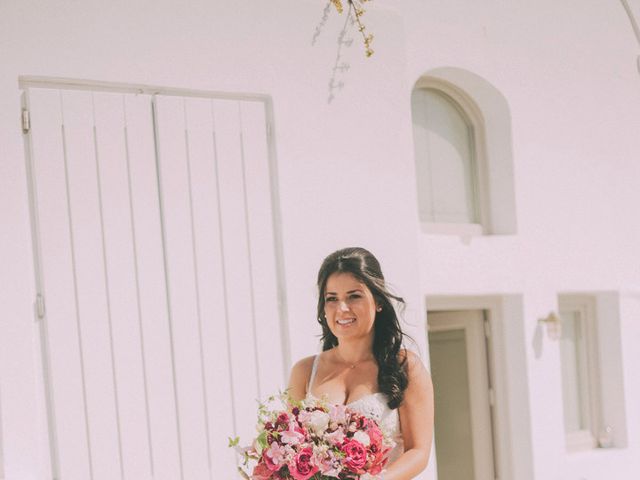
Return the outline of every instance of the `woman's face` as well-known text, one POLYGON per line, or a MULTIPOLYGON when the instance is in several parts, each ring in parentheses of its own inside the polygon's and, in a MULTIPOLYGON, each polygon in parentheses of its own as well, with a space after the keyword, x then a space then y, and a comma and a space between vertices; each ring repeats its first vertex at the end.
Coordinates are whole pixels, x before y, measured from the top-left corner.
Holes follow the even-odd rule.
POLYGON ((325 300, 324 310, 328 326, 333 334, 338 338, 354 338, 371 335, 377 308, 376 302, 369 288, 363 283, 350 273, 335 273, 328 277, 325 289, 324 302, 325 300))

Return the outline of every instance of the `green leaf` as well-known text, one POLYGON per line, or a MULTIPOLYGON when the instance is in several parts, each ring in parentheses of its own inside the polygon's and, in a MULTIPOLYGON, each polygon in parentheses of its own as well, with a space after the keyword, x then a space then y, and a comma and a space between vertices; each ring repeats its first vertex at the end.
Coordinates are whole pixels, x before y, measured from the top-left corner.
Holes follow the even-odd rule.
POLYGON ((240 438, 238 437, 233 438, 229 437, 229 442, 228 447, 232 448, 233 447, 237 446, 239 444, 240 438))
POLYGON ((240 467, 237 467, 239 472, 243 479, 250 480, 250 478, 248 474, 240 467))
POLYGON ((256 440, 257 446, 258 448, 256 449, 258 454, 261 455, 263 450, 268 447, 267 436, 267 431, 263 430, 259 435, 256 440))

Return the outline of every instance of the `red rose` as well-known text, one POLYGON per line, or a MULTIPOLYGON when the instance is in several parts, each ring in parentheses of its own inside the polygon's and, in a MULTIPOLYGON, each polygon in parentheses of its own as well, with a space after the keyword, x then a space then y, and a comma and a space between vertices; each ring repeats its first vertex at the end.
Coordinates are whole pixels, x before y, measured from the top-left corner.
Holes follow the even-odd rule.
POLYGON ((289 422, 289 417, 287 413, 284 412, 279 414, 275 422, 277 427, 287 427, 289 422))
POLYGON ((281 465, 279 465, 275 464, 272 458, 267 454, 268 450, 266 449, 265 449, 262 454, 262 464, 264 461, 264 465, 271 471, 276 471, 280 469, 281 465))
POLYGON ((311 448, 308 447, 303 449, 297 454, 294 457, 288 465, 290 473, 295 480, 307 480, 311 477, 318 471, 318 467, 311 463, 312 453, 313 453, 311 448))
POLYGON ((368 473, 372 475, 376 475, 380 473, 386 464, 387 464, 388 458, 384 456, 384 452, 380 451, 376 454, 374 454, 370 460, 371 464, 369 466, 368 473))
POLYGON ((272 476, 273 472, 269 469, 265 463, 261 461, 254 468, 251 478, 254 480, 269 480, 272 476))
POLYGON ((383 440, 383 434, 379 427, 372 421, 370 421, 367 426, 366 432, 370 439, 370 449, 374 444, 378 450, 381 449, 383 440))
POLYGON ((365 447, 358 441, 351 439, 344 443, 341 449, 345 454, 345 464, 346 468, 357 474, 362 474, 366 473, 363 469, 367 461, 367 453, 365 447))

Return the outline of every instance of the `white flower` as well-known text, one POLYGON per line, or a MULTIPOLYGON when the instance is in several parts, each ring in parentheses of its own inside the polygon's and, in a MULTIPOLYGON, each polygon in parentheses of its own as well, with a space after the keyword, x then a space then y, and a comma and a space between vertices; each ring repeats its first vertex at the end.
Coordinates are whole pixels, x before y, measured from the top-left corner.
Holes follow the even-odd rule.
POLYGON ((385 447, 394 448, 396 445, 396 443, 391 436, 386 436, 385 434, 385 437, 383 439, 383 445, 387 446, 385 447))
POLYGON ((296 450, 292 447, 289 445, 284 445, 285 453, 285 463, 289 463, 293 458, 296 454, 296 450))
POLYGON ((340 428, 330 433, 325 433, 323 437, 325 441, 329 442, 332 445, 341 445, 345 438, 345 436, 344 432, 342 428, 340 428))
POLYGON ((307 427, 316 433, 316 435, 320 435, 326 431, 330 421, 330 417, 327 413, 317 410, 312 412, 309 416, 307 420, 307 427))
POLYGON ((336 404, 329 407, 329 414, 332 422, 336 422, 338 424, 343 424, 347 422, 347 407, 343 405, 336 404))
POLYGON ((360 430, 354 433, 353 439, 359 442, 366 447, 370 445, 370 438, 368 434, 360 430))

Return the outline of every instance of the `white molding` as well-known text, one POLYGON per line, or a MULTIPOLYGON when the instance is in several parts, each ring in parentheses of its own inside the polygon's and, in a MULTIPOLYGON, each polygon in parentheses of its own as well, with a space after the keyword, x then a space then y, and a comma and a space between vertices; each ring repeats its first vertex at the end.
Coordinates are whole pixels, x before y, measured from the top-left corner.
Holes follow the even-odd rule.
POLYGON ((565 440, 567 452, 572 453, 592 449, 597 447, 597 443, 595 438, 590 430, 580 430, 578 431, 566 433, 566 438, 565 440))
MULTIPOLYGON (((599 379, 596 319, 596 299, 593 295, 577 294, 560 294, 557 299, 560 312, 567 311, 579 313, 581 326, 584 339, 584 357, 578 366, 581 370, 579 374, 581 378, 586 378, 587 399, 580 397, 581 407, 588 412, 588 428, 565 432, 567 451, 574 451, 597 447, 597 438, 602 424, 600 394, 601 389, 599 379)), ((564 375, 563 365, 561 369, 564 375)))
POLYGON ((424 234, 447 235, 453 235, 467 237, 482 236, 484 232, 482 224, 454 223, 439 223, 421 222, 421 230, 424 234))
POLYGON ((594 420, 590 429, 566 434, 566 447, 568 452, 572 452, 597 449, 599 445, 599 436, 606 424, 612 427, 612 448, 623 448, 627 446, 627 429, 622 352, 621 351, 621 303, 623 298, 640 298, 635 292, 600 291, 574 291, 558 293, 558 309, 565 307, 579 310, 585 317, 588 332, 587 332, 590 397, 589 411, 594 420))
MULTIPOLYGON (((41 471, 45 471, 54 478, 59 477, 57 429, 54 410, 53 382, 51 377, 49 345, 46 319, 43 319, 37 323, 33 332, 37 338, 33 340, 38 351, 38 360, 35 364, 36 373, 42 382, 38 389, 38 401, 44 408, 45 414, 40 425, 43 436, 46 440, 46 447, 42 451, 43 462, 41 471)), ((44 286, 44 277, 42 265, 42 254, 40 225, 36 179, 33 160, 33 154, 32 135, 30 130, 24 137, 24 155, 26 168, 31 244, 33 260, 35 294, 47 298, 44 286)), ((21 105, 23 109, 30 109, 28 93, 24 90, 21 94, 21 105)))
POLYGON ((276 269, 278 285, 278 303, 280 318, 281 337, 283 352, 283 379, 287 381, 292 364, 291 357, 291 344, 286 293, 285 260, 282 227, 282 217, 280 197, 276 133, 276 125, 272 96, 265 96, 265 116, 267 123, 267 135, 268 157, 269 166, 272 209, 272 219, 273 225, 276 269))
POLYGON ((59 77, 27 76, 20 76, 18 80, 19 88, 25 90, 29 88, 46 88, 72 90, 82 90, 108 92, 172 96, 223 99, 245 101, 253 101, 266 102, 271 99, 270 95, 264 94, 241 92, 232 92, 197 90, 192 89, 117 82, 109 82, 85 79, 78 79, 59 77))

